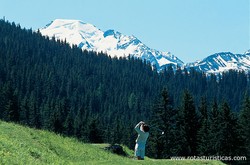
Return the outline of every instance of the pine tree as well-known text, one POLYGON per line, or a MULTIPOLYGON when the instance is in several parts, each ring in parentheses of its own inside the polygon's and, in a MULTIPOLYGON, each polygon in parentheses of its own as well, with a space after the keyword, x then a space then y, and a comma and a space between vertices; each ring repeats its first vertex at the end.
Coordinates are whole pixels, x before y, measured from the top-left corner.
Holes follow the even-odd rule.
POLYGON ((176 117, 176 121, 174 129, 174 137, 175 139, 173 145, 174 143, 173 151, 174 155, 182 156, 186 155, 186 151, 184 146, 187 146, 187 139, 185 135, 184 121, 183 112, 181 109, 178 109, 176 117))
POLYGON ((7 118, 9 121, 18 122, 19 120, 19 115, 20 117, 19 110, 20 112, 18 104, 17 97, 16 95, 12 95, 11 98, 10 97, 5 107, 5 111, 6 110, 8 114, 7 118))
POLYGON ((200 120, 201 118, 200 125, 201 126, 200 129, 198 131, 197 139, 198 143, 197 152, 199 155, 208 155, 209 153, 209 144, 210 140, 209 133, 209 125, 208 114, 207 103, 206 99, 203 97, 202 96, 201 102, 199 108, 200 113, 201 115, 200 120))
POLYGON ((29 119, 29 106, 28 101, 26 96, 21 102, 20 111, 20 123, 26 125, 28 125, 29 119))
MULTIPOLYGON (((54 113, 53 111, 50 119, 50 123, 53 131, 57 133, 63 133, 64 127, 65 125, 62 124, 62 120, 63 116, 62 118, 61 113, 58 109, 54 109, 54 113)), ((67 117, 66 121, 67 120, 67 118, 69 123, 69 119, 67 117)), ((68 124, 67 127, 70 127, 69 125, 71 124, 68 124)), ((70 129, 72 128, 68 128, 70 129)))
POLYGON ((96 117, 92 119, 89 125, 89 134, 88 132, 89 137, 88 135, 89 142, 94 143, 103 143, 103 139, 102 134, 103 136, 103 131, 102 131, 98 122, 98 117, 96 117))
POLYGON ((32 127, 39 128, 43 127, 42 126, 41 115, 39 109, 38 104, 36 100, 35 95, 33 92, 30 97, 29 102, 28 108, 29 110, 29 120, 28 125, 32 127))
POLYGON ((219 148, 219 144, 218 137, 220 129, 220 119, 218 105, 216 100, 215 99, 212 105, 211 110, 209 114, 209 121, 210 125, 209 132, 209 140, 210 138, 209 147, 207 147, 211 150, 208 152, 212 155, 218 155, 219 148))
POLYGON ((243 102, 242 109, 240 113, 239 120, 240 130, 240 134, 243 141, 243 153, 241 154, 245 154, 249 159, 250 157, 250 121, 250 97, 246 94, 243 102))
POLYGON ((177 150, 177 154, 180 155, 185 156, 196 155, 197 143, 197 134, 198 122, 198 118, 195 107, 193 99, 190 93, 186 90, 185 90, 181 109, 178 115, 176 126, 176 136, 180 136, 175 139, 178 139, 178 143, 176 146, 177 150))
POLYGON ((67 116, 65 121, 63 125, 64 126, 63 130, 64 134, 66 134, 68 136, 73 136, 74 134, 74 120, 73 115, 74 117, 73 110, 71 109, 67 116))
POLYGON ((74 120, 74 134, 79 140, 82 136, 81 137, 81 132, 83 125, 83 118, 82 111, 81 110, 83 109, 79 109, 76 116, 74 120))
POLYGON ((11 87, 10 83, 7 83, 3 88, 3 95, 2 93, 3 101, 3 119, 6 119, 4 120, 9 121, 18 122, 20 117, 20 108, 18 104, 18 100, 17 96, 14 92, 13 88, 11 87))
POLYGON ((231 156, 238 155, 239 149, 239 137, 237 129, 237 120, 233 114, 232 115, 231 110, 229 106, 225 101, 220 107, 220 125, 219 123, 220 129, 217 138, 218 144, 219 142, 218 148, 219 146, 217 154, 222 155, 226 155, 231 156))
POLYGON ((172 103, 173 103, 166 88, 165 87, 161 93, 161 97, 159 101, 154 105, 153 114, 153 118, 151 122, 153 126, 153 127, 150 132, 151 132, 150 145, 152 151, 151 152, 155 151, 156 153, 155 154, 156 158, 168 158, 173 155, 172 151, 173 147, 174 135, 173 137, 174 117, 175 113, 173 107, 172 103))
POLYGON ((112 131, 111 143, 113 144, 117 143, 120 144, 122 139, 123 129, 122 130, 121 118, 120 120, 117 116, 116 119, 114 121, 113 126, 111 131, 112 131))

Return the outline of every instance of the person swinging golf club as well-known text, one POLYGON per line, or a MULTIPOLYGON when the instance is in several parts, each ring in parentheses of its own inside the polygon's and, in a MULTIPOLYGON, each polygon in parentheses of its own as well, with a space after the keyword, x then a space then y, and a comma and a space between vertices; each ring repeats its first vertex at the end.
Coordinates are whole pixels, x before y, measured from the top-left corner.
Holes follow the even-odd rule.
POLYGON ((140 121, 135 127, 135 129, 138 134, 136 141, 135 150, 135 156, 136 156, 138 160, 144 160, 145 152, 145 150, 146 142, 149 136, 149 126, 144 123, 146 122, 140 121))

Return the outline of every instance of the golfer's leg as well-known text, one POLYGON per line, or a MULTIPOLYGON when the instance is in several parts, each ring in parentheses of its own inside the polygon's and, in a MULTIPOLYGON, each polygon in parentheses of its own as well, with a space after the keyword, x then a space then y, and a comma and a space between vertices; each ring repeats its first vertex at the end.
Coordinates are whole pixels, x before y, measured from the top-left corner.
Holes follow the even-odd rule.
POLYGON ((144 160, 145 152, 145 148, 140 150, 140 154, 141 160, 144 160))
POLYGON ((137 142, 135 146, 135 150, 134 153, 135 151, 135 155, 139 161, 140 159, 140 155, 139 150, 137 142))

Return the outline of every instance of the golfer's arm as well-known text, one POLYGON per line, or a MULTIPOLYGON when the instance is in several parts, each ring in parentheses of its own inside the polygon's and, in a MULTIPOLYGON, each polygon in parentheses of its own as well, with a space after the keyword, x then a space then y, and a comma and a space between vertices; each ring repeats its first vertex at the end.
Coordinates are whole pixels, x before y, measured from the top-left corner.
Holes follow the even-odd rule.
POLYGON ((143 133, 142 132, 140 129, 140 127, 142 123, 140 121, 135 127, 136 132, 139 134, 143 133))

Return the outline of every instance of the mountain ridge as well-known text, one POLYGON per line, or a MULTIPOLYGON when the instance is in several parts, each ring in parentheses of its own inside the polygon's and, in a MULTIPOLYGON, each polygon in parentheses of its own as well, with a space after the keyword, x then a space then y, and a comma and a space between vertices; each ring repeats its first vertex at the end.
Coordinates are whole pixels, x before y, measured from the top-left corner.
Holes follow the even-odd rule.
POLYGON ((187 67, 190 68, 192 67, 199 71, 202 71, 208 73, 218 73, 230 70, 246 71, 250 71, 250 54, 247 53, 243 54, 234 54, 230 52, 219 52, 221 53, 216 53, 207 57, 202 60, 191 63, 186 64, 187 67))
POLYGON ((141 42, 139 39, 132 35, 132 36, 125 35, 119 32, 112 29, 106 30, 107 31, 102 31, 93 25, 86 23, 81 22, 83 21, 77 20, 72 20, 56 19, 46 26, 39 31, 43 34, 50 37, 54 36, 57 39, 63 40, 66 39, 70 44, 74 44, 83 49, 89 50, 91 51, 102 52, 106 53, 112 57, 116 56, 119 57, 124 57, 131 56, 135 57, 140 58, 149 62, 159 70, 160 70, 162 65, 171 64, 175 66, 183 66, 183 62, 175 56, 168 52, 163 52, 150 48, 141 42))
POLYGON ((156 50, 157 49, 150 48, 133 35, 129 36, 117 31, 113 29, 109 29, 105 31, 100 30, 96 26, 89 23, 85 23, 80 20, 76 20, 56 19, 44 27, 40 29, 41 34, 46 36, 53 37, 53 36, 57 39, 64 40, 66 39, 68 43, 77 45, 80 48, 84 50, 100 52, 106 53, 112 57, 126 57, 130 56, 138 58, 145 60, 151 64, 155 68, 160 71, 166 68, 167 66, 172 65, 175 70, 177 67, 190 69, 191 68, 207 73, 218 73, 230 70, 231 69, 235 70, 239 70, 250 71, 250 49, 244 54, 234 54, 230 52, 222 52, 213 54, 201 60, 185 64, 181 59, 169 52, 164 52, 156 50))

